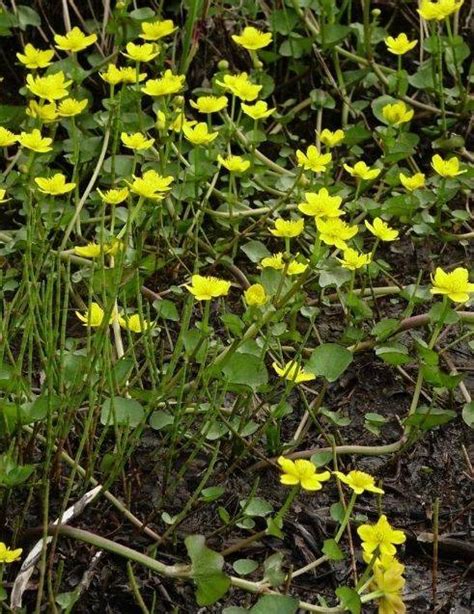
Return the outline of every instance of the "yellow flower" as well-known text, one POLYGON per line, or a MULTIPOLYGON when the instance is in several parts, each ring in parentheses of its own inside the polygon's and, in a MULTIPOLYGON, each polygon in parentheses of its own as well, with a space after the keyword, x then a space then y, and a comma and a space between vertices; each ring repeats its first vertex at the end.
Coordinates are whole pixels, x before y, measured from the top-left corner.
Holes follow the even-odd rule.
POLYGON ((328 147, 331 148, 335 147, 343 141, 345 137, 344 131, 341 128, 333 132, 325 128, 320 135, 320 141, 328 147))
POLYGON ((273 108, 268 109, 268 104, 264 101, 258 101, 254 104, 250 105, 243 103, 241 104, 241 108, 244 113, 245 114, 255 120, 263 119, 269 117, 277 109, 273 108))
POLYGON ((8 201, 10 199, 5 198, 6 192, 6 190, 0 188, 0 203, 3 203, 8 201))
POLYGON ((346 475, 339 471, 335 471, 332 473, 341 481, 347 485, 353 490, 355 494, 360 495, 366 491, 378 494, 384 494, 384 491, 380 488, 376 487, 374 477, 362 471, 352 470, 346 475))
POLYGON ((123 250, 125 248, 125 244, 120 240, 116 238, 113 238, 110 243, 106 244, 104 247, 104 252, 109 255, 112 256, 116 256, 118 252, 123 250))
POLYGON ((379 566, 374 566, 374 580, 369 587, 374 591, 379 591, 384 594, 378 598, 378 614, 405 614, 406 608, 401 596, 405 584, 405 580, 396 564, 385 570, 379 566))
POLYGON ((133 176, 134 180, 130 185, 131 191, 139 195, 149 199, 159 200, 163 199, 165 195, 161 193, 170 190, 170 185, 174 179, 170 176, 164 177, 160 175, 153 170, 148 170, 140 177, 133 176))
POLYGON ((409 191, 413 191, 417 189, 421 188, 425 186, 425 175, 422 173, 417 173, 410 177, 400 173, 399 176, 400 181, 405 188, 409 191))
POLYGON ((293 260, 289 262, 289 263, 286 270, 287 275, 291 276, 296 275, 298 275, 304 273, 308 267, 308 263, 304 262, 300 262, 296 260, 293 260))
POLYGON ((388 51, 393 54, 398 55, 403 55, 412 49, 417 45, 418 40, 409 41, 407 35, 404 33, 400 33, 396 38, 389 36, 384 39, 388 51))
POLYGON ((253 84, 248 77, 247 72, 243 72, 237 75, 231 75, 227 74, 223 76, 223 82, 215 80, 217 84, 226 89, 241 100, 250 102, 256 99, 262 87, 262 85, 253 84))
POLYGON ((293 238, 299 236, 303 232, 304 228, 304 221, 302 218, 291 220, 285 220, 282 218, 278 218, 275 222, 275 228, 270 230, 271 234, 278 237, 289 238, 293 238))
POLYGON ((58 117, 56 104, 55 102, 47 103, 42 105, 34 100, 30 100, 27 108, 26 109, 26 113, 27 115, 36 119, 40 119, 44 123, 49 123, 55 121, 58 117))
POLYGON ((120 138, 125 147, 135 150, 144 150, 150 148, 154 142, 153 138, 148 139, 141 133, 137 133, 127 134, 126 132, 122 132, 120 138))
POLYGON ((320 153, 316 146, 312 145, 308 147, 305 155, 300 149, 296 151, 298 166, 302 166, 306 170, 311 170, 314 172, 325 172, 327 165, 329 165, 332 159, 332 153, 320 153))
POLYGON ((57 114, 62 117, 71 117, 79 114, 83 112, 88 104, 88 99, 79 100, 72 98, 66 98, 61 101, 58 105, 57 110, 57 114))
POLYGON ((175 94, 179 92, 183 88, 185 80, 185 75, 174 75, 170 69, 167 69, 161 78, 157 79, 151 79, 146 82, 145 87, 142 88, 142 92, 153 97, 175 94))
POLYGON ((457 267, 454 271, 447 273, 438 267, 432 280, 433 287, 430 290, 431 294, 439 294, 448 296, 452 301, 456 302, 463 303, 469 300, 469 295, 474 293, 474 284, 469 282, 469 275, 468 270, 462 267, 457 267))
POLYGON ((244 298, 246 302, 249 306, 262 306, 267 302, 268 298, 266 294, 265 289, 261 284, 257 283, 250 286, 244 293, 244 298))
POLYGON ((184 112, 180 110, 174 119, 170 124, 170 129, 177 133, 182 132, 184 127, 191 128, 197 124, 197 120, 188 120, 185 115, 184 112))
POLYGON ((460 170, 460 163, 458 158, 454 156, 448 160, 444 160, 439 154, 435 154, 432 158, 431 163, 432 168, 443 178, 452 178, 466 172, 466 170, 460 170))
POLYGON ((33 129, 31 133, 23 132, 22 131, 18 139, 21 146, 39 153, 45 153, 51 151, 52 149, 51 145, 53 141, 50 137, 42 137, 41 133, 39 129, 33 129))
POLYGON ((56 43, 56 48, 64 51, 75 52, 80 52, 96 42, 97 38, 96 34, 87 35, 77 27, 75 27, 65 35, 55 35, 54 39, 56 43))
POLYGON ((357 226, 351 226, 338 218, 330 218, 326 219, 316 218, 316 225, 319 232, 321 241, 327 245, 333 245, 339 249, 345 250, 347 247, 346 242, 357 234, 358 230, 357 226))
POLYGON ((131 315, 125 315, 125 317, 119 316, 118 321, 120 326, 125 329, 135 333, 141 333, 147 330, 151 327, 151 323, 141 319, 139 314, 135 314, 131 315))
POLYGON ((97 244, 92 242, 84 246, 74 246, 74 253, 79 256, 86 258, 96 258, 100 256, 105 250, 102 245, 97 244))
POLYGON ((408 109, 403 101, 400 101, 393 104, 389 104, 385 105, 382 109, 382 114, 387 123, 396 126, 409 122, 413 117, 414 113, 413 109, 408 109))
POLYGON ((372 258, 371 254, 367 254, 359 253, 355 250, 351 248, 348 248, 343 251, 343 259, 337 258, 337 259, 341 264, 342 267, 349 270, 354 271, 365 266, 371 262, 372 258))
POLYGON ((381 218, 377 217, 373 221, 373 225, 365 219, 365 225, 370 232, 376 237, 382 241, 388 242, 396 240, 400 232, 392 228, 385 222, 381 218))
MULTIPOLYGON (((398 573, 403 574, 405 566, 399 562, 395 555, 381 554, 379 553, 377 557, 374 562, 374 567, 377 567, 383 570, 388 570, 389 568, 396 569, 398 573)), ((362 552, 362 557, 365 563, 369 564, 372 560, 373 554, 366 552, 362 552)))
POLYGON ((0 126, 0 147, 8 147, 12 145, 18 140, 18 136, 16 135, 12 132, 2 126, 0 126))
POLYGON ((195 145, 202 145, 211 143, 218 136, 218 132, 209 132, 207 124, 203 122, 198 122, 195 126, 183 125, 182 130, 186 139, 195 145))
POLYGON ((318 193, 309 192, 305 193, 306 202, 298 204, 298 208, 303 214, 319 218, 334 218, 339 217, 345 213, 339 209, 343 199, 339 196, 330 196, 328 190, 325 188, 321 188, 318 193))
POLYGON ((56 196, 57 195, 61 195, 67 193, 71 191, 76 187, 76 183, 67 183, 65 175, 61 173, 57 173, 48 178, 40 177, 35 178, 35 182, 38 186, 40 191, 43 193, 56 196))
POLYGON ((130 65, 125 67, 121 67, 119 70, 122 83, 127 84, 134 84, 143 81, 147 77, 146 73, 139 73, 137 78, 136 69, 130 65))
POLYGON ((150 61, 159 55, 160 51, 160 47, 154 43, 145 43, 141 45, 130 42, 126 45, 127 53, 123 52, 121 53, 128 58, 137 62, 146 62, 150 61))
POLYGON ((190 105, 201 113, 205 113, 206 114, 218 112, 226 108, 228 104, 227 96, 201 96, 195 101, 191 100, 190 105))
POLYGON ((268 46, 272 40, 272 33, 265 33, 251 26, 247 26, 240 35, 231 35, 234 42, 248 50, 257 50, 268 46))
POLYGON ((116 65, 112 64, 108 64, 105 72, 100 72, 99 74, 102 79, 106 82, 112 85, 117 85, 123 81, 123 76, 121 71, 116 65))
POLYGON ((262 268, 272 268, 278 270, 282 270, 285 266, 283 259, 283 252, 278 253, 271 255, 273 256, 266 257, 261 260, 260 264, 262 268))
POLYGON ((173 33, 177 29, 174 25, 173 20, 158 20, 153 22, 142 22, 141 27, 142 33, 139 35, 141 39, 154 41, 160 39, 173 33))
POLYGON ((188 291, 198 300, 210 300, 218 297, 227 295, 232 283, 215 277, 209 276, 193 275, 191 279, 191 285, 185 285, 188 291))
POLYGON ((101 197, 103 201, 107 204, 113 205, 117 205, 125 201, 129 194, 129 191, 127 187, 123 188, 117 189, 111 189, 104 193, 98 188, 97 191, 101 197))
POLYGON ((6 546, 4 542, 0 542, 0 564, 5 564, 3 563, 9 564, 14 562, 19 559, 22 553, 22 548, 12 550, 6 546))
POLYGON ((426 21, 433 20, 441 21, 453 13, 458 11, 465 0, 440 0, 436 1, 426 0, 421 0, 420 7, 417 11, 426 21))
POLYGON ((36 77, 31 74, 26 75, 27 87, 35 96, 50 101, 58 100, 68 95, 67 89, 72 82, 71 80, 65 82, 65 74, 60 70, 59 72, 49 75, 43 77, 39 76, 36 77))
POLYGON ((381 169, 375 168, 372 169, 367 166, 365 162, 359 161, 352 167, 347 164, 343 165, 346 171, 352 176, 368 181, 375 179, 381 173, 381 169))
POLYGON ((250 166, 250 161, 246 160, 240 156, 236 155, 229 155, 224 158, 219 154, 216 160, 230 172, 238 173, 242 173, 246 171, 250 166))
POLYGON ((307 371, 296 362, 297 361, 292 360, 282 367, 281 367, 275 362, 272 363, 272 367, 279 376, 285 379, 294 383, 300 383, 308 381, 316 380, 316 375, 312 373, 307 371))
POLYGON ((17 52, 16 56, 21 63, 30 69, 34 69, 45 68, 49 66, 54 55, 54 50, 40 50, 35 48, 32 44, 28 43, 23 50, 23 54, 17 52))
POLYGON ((302 459, 297 459, 296 461, 280 456, 277 463, 281 466, 283 473, 280 477, 280 482, 285 485, 293 486, 300 485, 304 489, 310 491, 316 491, 322 488, 321 483, 330 479, 330 471, 325 471, 317 474, 315 465, 310 461, 302 459))
POLYGON ((357 532, 362 541, 363 552, 372 553, 378 548, 380 554, 394 555, 396 551, 395 545, 399 545, 405 542, 406 537, 403 531, 393 529, 389 523, 385 515, 381 515, 377 523, 373 525, 365 524, 360 526, 357 530, 357 532))
POLYGON ((77 317, 83 322, 85 326, 92 327, 98 327, 102 324, 104 317, 104 311, 96 302, 92 302, 89 309, 87 309, 84 315, 77 311, 75 312, 77 317))

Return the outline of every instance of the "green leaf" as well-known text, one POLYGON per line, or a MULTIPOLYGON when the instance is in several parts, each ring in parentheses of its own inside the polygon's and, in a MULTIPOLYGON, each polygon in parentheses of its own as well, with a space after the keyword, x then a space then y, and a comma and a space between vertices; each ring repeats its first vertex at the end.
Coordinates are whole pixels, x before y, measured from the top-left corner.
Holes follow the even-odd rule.
POLYGON ((351 278, 351 272, 339 266, 334 266, 334 267, 325 269, 321 271, 319 279, 319 284, 321 288, 323 288, 334 285, 336 288, 340 288, 344 283, 348 282, 351 278))
POLYGON ((426 343, 421 339, 416 339, 415 343, 417 351, 421 359, 425 364, 430 365, 437 365, 439 361, 439 357, 436 351, 430 349, 426 343))
POLYGON ((0 124, 8 127, 11 129, 17 129, 25 117, 25 107, 18 106, 14 105, 2 104, 0 107, 0 124))
POLYGON ((372 328, 371 333, 378 340, 383 340, 389 336, 397 330, 399 326, 399 321, 395 319, 384 319, 379 322, 372 328))
POLYGON ((145 413, 141 404, 137 400, 115 396, 105 400, 102 406, 101 413, 101 424, 109 426, 114 425, 135 427, 142 422, 145 413))
POLYGON ((409 355, 408 350, 405 346, 400 343, 394 343, 384 345, 376 348, 375 352, 382 360, 388 364, 393 365, 400 365, 407 364, 411 360, 409 355))
POLYGON ((243 576, 247 575, 251 573, 257 569, 259 565, 256 561, 249 559, 238 559, 231 565, 237 574, 243 576))
POLYGON ((414 74, 408 76, 408 81, 410 85, 417 89, 435 89, 433 78, 433 73, 431 65, 431 60, 422 64, 414 74))
POLYGON ((411 284, 407 286, 400 292, 400 296, 409 302, 413 304, 420 304, 425 302, 431 300, 432 296, 430 292, 428 287, 420 286, 416 286, 415 284, 411 284))
POLYGON ((179 321, 180 319, 176 306, 172 301, 165 299, 158 301, 154 301, 153 305, 156 310, 158 314, 162 319, 174 321, 179 321))
POLYGON ((132 19, 139 21, 141 21, 151 19, 155 17, 155 12, 149 7, 144 7, 142 8, 136 9, 131 11, 129 15, 132 19))
POLYGON ((260 497, 252 497, 250 500, 244 499, 240 501, 240 505, 246 515, 248 516, 265 517, 273 512, 273 506, 269 502, 264 499, 260 497))
POLYGON ((464 421, 470 428, 474 428, 474 401, 469 402, 471 403, 466 403, 463 407, 462 413, 462 417, 464 421))
POLYGON ((285 537, 281 529, 283 524, 281 518, 276 516, 272 517, 266 519, 267 525, 266 534, 282 539, 285 537))
POLYGON ((71 610, 73 606, 79 598, 79 594, 75 591, 71 591, 69 592, 65 592, 57 594, 56 598, 56 602, 62 609, 67 611, 69 607, 71 610))
POLYGON ((337 542, 333 539, 326 539, 323 544, 322 551, 330 560, 338 561, 343 560, 345 556, 343 552, 340 548, 337 542))
POLYGON ((439 323, 443 316, 443 324, 453 324, 458 322, 460 318, 459 314, 455 310, 450 307, 445 313, 445 307, 442 301, 434 305, 429 311, 428 314, 431 322, 435 323, 439 323))
POLYGON ((457 414, 451 410, 446 410, 437 407, 419 406, 415 413, 408 417, 405 421, 405 425, 413 426, 425 431, 427 431, 433 428, 446 424, 456 418, 457 414))
POLYGON ((27 26, 31 25, 32 26, 37 27, 41 25, 41 19, 38 13, 33 9, 27 6, 22 5, 18 5, 17 9, 17 13, 18 23, 21 30, 25 30, 27 26))
POLYGON ((298 608, 299 603, 298 599, 285 595, 265 595, 259 599, 257 603, 250 610, 251 614, 295 614, 298 608))
POLYGON ((326 343, 317 347, 313 352, 305 368, 317 375, 324 376, 330 382, 336 381, 348 367, 351 363, 353 359, 352 353, 343 346, 333 343, 326 343))
POLYGON ((349 417, 342 415, 342 411, 332 411, 324 407, 320 409, 320 414, 328 418, 334 425, 342 427, 347 426, 351 423, 351 419, 349 417))
POLYGON ((270 256, 270 253, 266 246, 261 242, 256 240, 253 240, 248 242, 240 248, 246 255, 250 260, 251 262, 256 263, 260 262, 264 258, 270 256))
POLYGON ((339 502, 335 503, 330 506, 330 514, 332 519, 337 522, 341 523, 345 515, 345 510, 343 505, 339 502))
POLYGON ((321 89, 314 89, 310 91, 311 106, 315 109, 321 109, 325 108, 334 109, 336 105, 334 98, 327 92, 321 89))
POLYGON ((211 605, 217 601, 226 594, 230 586, 230 580, 223 571, 224 559, 221 555, 213 551, 206 546, 204 536, 200 535, 190 535, 185 540, 185 545, 189 556, 191 560, 191 571, 192 577, 196 585, 196 601, 199 606, 204 606, 211 605))
POLYGON ((346 305, 351 311, 358 319, 369 319, 372 315, 372 310, 366 301, 362 299, 354 294, 349 294, 346 298, 346 305))
POLYGON ((220 486, 212 486, 214 487, 209 487, 202 490, 200 498, 205 502, 209 503, 216 500, 222 496, 225 492, 225 488, 220 486))
POLYGON ((174 417, 170 414, 162 410, 157 410, 152 413, 149 420, 150 427, 155 430, 160 430, 174 423, 174 417))
POLYGON ((463 378, 462 374, 451 375, 442 371, 436 364, 423 364, 422 369, 424 378, 427 382, 436 387, 452 390, 456 387, 463 378))
POLYGON ((268 557, 264 562, 264 580, 266 580, 270 583, 272 587, 276 587, 282 584, 285 579, 286 575, 282 569, 283 559, 283 555, 281 552, 277 552, 268 557))
POLYGON ((286 8, 285 10, 273 10, 270 15, 270 22, 273 30, 283 35, 288 35, 293 31, 295 26, 298 22, 299 18, 297 14, 294 10, 286 8))
POLYGON ((319 41, 323 46, 325 48, 336 45, 339 42, 346 38, 351 32, 351 27, 340 24, 326 24, 324 27, 324 31, 321 31, 319 35, 319 41))
POLYGON ((333 453, 331 452, 320 452, 312 455, 310 459, 313 464, 317 467, 322 467, 324 466, 331 461, 333 457, 333 453))
POLYGON ((268 382, 268 373, 262 359, 251 354, 234 353, 222 370, 222 371, 229 383, 247 386, 255 390, 260 386, 268 382))
POLYGON ((342 605, 353 614, 360 614, 361 610, 361 600, 359 594, 355 590, 348 587, 339 587, 335 592, 341 601, 342 605))
POLYGON ((206 350, 204 341, 205 337, 201 331, 197 329, 191 329, 186 332, 183 336, 183 341, 185 349, 186 354, 189 356, 193 355, 199 344, 199 348, 194 356, 194 360, 199 363, 202 362, 205 356, 206 350))
POLYGON ((7 488, 12 488, 26 481, 30 477, 34 470, 34 465, 20 465, 7 453, 0 456, 0 483, 7 488))
POLYGON ((351 147, 367 140, 371 137, 371 133, 362 122, 358 123, 359 124, 349 126, 345 131, 345 135, 344 142, 348 147, 351 147))
POLYGON ((225 324, 233 335, 238 337, 241 336, 245 326, 242 320, 235 314, 230 313, 226 313, 220 317, 223 324, 225 324))
POLYGON ((386 139, 386 144, 388 150, 384 157, 384 161, 392 163, 402 160, 412 155, 415 151, 415 149, 419 142, 419 137, 415 133, 404 132, 391 139, 386 139))
POLYGON ((44 419, 48 415, 48 411, 54 412, 57 411, 61 404, 61 398, 54 396, 38 396, 32 403, 28 402, 23 404, 20 411, 21 421, 22 424, 30 424, 44 419))

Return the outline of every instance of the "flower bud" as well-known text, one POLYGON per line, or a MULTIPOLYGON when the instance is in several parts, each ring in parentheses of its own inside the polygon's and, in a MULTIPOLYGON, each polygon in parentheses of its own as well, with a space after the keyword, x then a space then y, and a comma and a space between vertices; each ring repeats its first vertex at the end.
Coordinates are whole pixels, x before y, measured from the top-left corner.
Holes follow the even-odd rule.
POLYGON ((226 60, 224 59, 219 61, 217 66, 219 71, 224 71, 229 69, 229 62, 226 60))

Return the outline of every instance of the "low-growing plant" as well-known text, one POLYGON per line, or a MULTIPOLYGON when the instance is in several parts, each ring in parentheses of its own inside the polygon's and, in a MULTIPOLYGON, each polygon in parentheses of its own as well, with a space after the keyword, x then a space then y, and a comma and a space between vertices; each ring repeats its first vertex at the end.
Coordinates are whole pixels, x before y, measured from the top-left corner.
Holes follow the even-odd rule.
POLYGON ((88 572, 73 591, 64 591, 64 561, 55 556, 64 537, 125 558, 125 577, 138 612, 178 611, 170 599, 161 606, 138 579, 144 568, 172 582, 193 581, 197 607, 222 602, 224 612, 359 612, 375 603, 382 614, 405 613, 403 547, 407 535, 386 517, 383 480, 352 466, 363 456, 403 455, 431 430, 455 420, 473 425, 473 401, 446 350, 472 344, 474 318, 468 254, 473 234, 468 195, 472 182, 472 157, 465 144, 470 113, 468 47, 462 35, 463 0, 428 0, 380 9, 371 3, 288 0, 268 4, 249 2, 134 2, 123 0, 86 7, 62 2, 60 32, 51 11, 0 2, 0 40, 22 42, 17 53, 6 44, 2 53, 21 84, 18 95, 4 71, 3 90, 15 103, 0 104, 1 205, 0 456, 1 517, 5 524, 0 545, 0 604, 17 612, 28 601, 28 611, 72 611, 89 584, 88 572), (363 431, 355 436, 349 413, 333 399, 363 351, 403 379, 411 401, 396 414, 398 437, 387 443, 383 389, 377 407, 359 411, 363 431), (327 538, 316 545, 320 556, 298 568, 279 545, 290 536, 290 519, 301 506, 318 506, 322 496, 329 507, 327 538), (102 536, 108 525, 86 515, 80 527, 67 526, 100 496, 141 534, 135 541, 102 536), (295 579, 322 566, 347 570, 335 590, 301 591, 295 579), (247 546, 273 537, 273 553, 244 559, 247 546), (227 597, 231 589, 258 596, 235 607, 227 597), (37 563, 34 597, 23 593, 37 563), (27 531, 35 529, 41 541, 31 547, 27 531), (417 249, 429 256, 410 264, 417 249), (218 553, 219 541, 238 536, 218 553), (360 513, 359 496, 371 507, 360 513))

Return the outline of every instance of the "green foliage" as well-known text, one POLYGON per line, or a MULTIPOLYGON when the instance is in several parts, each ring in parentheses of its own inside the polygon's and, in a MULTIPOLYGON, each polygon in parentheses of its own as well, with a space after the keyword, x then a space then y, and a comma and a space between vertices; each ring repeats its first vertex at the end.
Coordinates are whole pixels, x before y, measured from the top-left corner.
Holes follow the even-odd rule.
POLYGON ((213 604, 225 595, 229 588, 230 584, 230 580, 222 570, 224 562, 223 557, 205 546, 205 536, 197 535, 187 536, 185 540, 186 548, 192 564, 191 575, 196 585, 196 600, 199 606, 205 606, 213 604))

